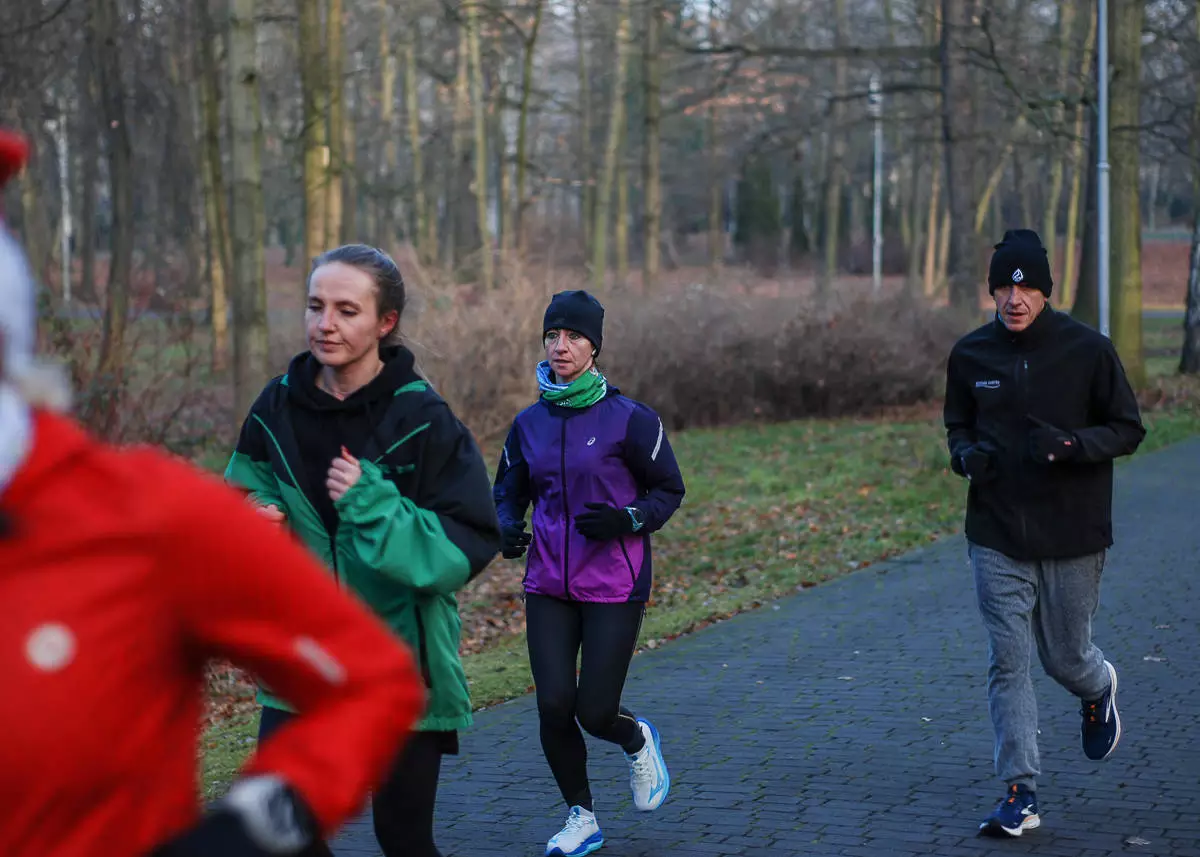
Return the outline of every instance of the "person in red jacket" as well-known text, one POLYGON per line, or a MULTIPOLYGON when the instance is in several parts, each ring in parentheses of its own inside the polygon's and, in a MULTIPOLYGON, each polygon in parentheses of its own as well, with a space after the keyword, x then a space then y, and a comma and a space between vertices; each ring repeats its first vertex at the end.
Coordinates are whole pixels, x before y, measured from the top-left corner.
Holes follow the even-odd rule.
MULTIPOLYGON (((380 782, 424 708, 424 687, 413 658, 377 619, 345 593, 302 547, 213 477, 151 449, 118 449, 95 441, 63 414, 69 392, 61 376, 34 358, 35 321, 32 279, 20 249, 0 224, 0 622, 0 854, 8 857, 257 857, 304 854, 364 805, 369 790, 380 782), (227 659, 267 681, 294 702, 300 714, 259 747, 225 797, 202 813, 197 789, 197 750, 204 699, 204 665, 209 658, 227 659)), ((21 153, 20 144, 0 135, 0 177, 9 174, 21 153)))

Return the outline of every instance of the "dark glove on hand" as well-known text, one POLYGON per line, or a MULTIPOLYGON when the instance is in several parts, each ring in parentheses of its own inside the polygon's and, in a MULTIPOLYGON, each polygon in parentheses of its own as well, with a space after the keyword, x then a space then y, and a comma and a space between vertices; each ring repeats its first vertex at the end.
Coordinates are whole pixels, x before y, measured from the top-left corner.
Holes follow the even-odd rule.
POLYGON ((996 474, 995 461, 997 450, 994 445, 986 441, 982 441, 968 447, 957 457, 955 470, 974 484, 979 485, 985 484, 993 480, 996 474))
POLYGON ((531 534, 525 531, 525 522, 521 521, 518 525, 502 526, 502 556, 506 559, 515 559, 521 557, 525 552, 532 538, 531 534))
POLYGON ((190 828, 155 850, 150 857, 287 857, 303 854, 319 841, 319 833, 315 820, 303 800, 279 778, 268 776, 259 776, 235 784, 229 795, 214 805, 209 813, 190 828))
POLYGON ((597 541, 608 541, 633 532, 633 522, 627 510, 602 503, 588 503, 584 506, 590 511, 577 515, 575 519, 577 532, 589 539, 597 541))
POLYGON ((1029 436, 1030 449, 1033 459, 1039 463, 1051 463, 1068 461, 1078 453, 1078 442, 1072 433, 1054 426, 1030 414, 1028 418, 1033 427, 1029 436))

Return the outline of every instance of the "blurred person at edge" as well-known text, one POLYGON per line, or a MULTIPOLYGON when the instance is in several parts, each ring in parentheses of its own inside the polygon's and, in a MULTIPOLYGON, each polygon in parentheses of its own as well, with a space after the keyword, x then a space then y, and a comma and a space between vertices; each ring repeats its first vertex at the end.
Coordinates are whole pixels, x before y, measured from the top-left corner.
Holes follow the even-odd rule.
POLYGON ((1145 435, 1135 398, 1113 344, 1105 336, 1048 305, 1053 286, 1047 253, 1035 231, 1019 229, 1006 232, 991 258, 987 285, 996 305, 995 319, 957 341, 948 360, 944 415, 953 472, 969 480, 965 528, 980 613, 989 638, 988 699, 995 736, 994 755, 996 774, 1006 785, 1005 796, 979 825, 980 835, 1017 836, 1040 825, 1035 779, 1040 773, 1036 700, 1030 670, 1032 642, 1048 675, 1081 701, 1081 743, 1086 757, 1097 762, 1109 758, 1121 738, 1115 667, 1092 641, 1092 619, 1098 607, 1101 577, 1112 536, 1113 459, 1133 453, 1145 435))
MULTIPOLYGON (((361 807, 421 715, 425 698, 415 660, 378 620, 344 593, 305 549, 253 511, 234 490, 151 448, 120 450, 96 441, 67 417, 71 394, 64 375, 34 356, 36 330, 34 281, 20 246, 0 227, 0 604, 0 676, 5 688, 0 708, 0 854, 10 857, 281 857, 306 854, 361 807), (197 788, 196 760, 204 701, 204 664, 211 658, 227 659, 272 683, 297 702, 303 714, 258 748, 224 797, 202 813, 197 788)), ((0 184, 19 169, 26 153, 22 139, 0 132, 0 184)))

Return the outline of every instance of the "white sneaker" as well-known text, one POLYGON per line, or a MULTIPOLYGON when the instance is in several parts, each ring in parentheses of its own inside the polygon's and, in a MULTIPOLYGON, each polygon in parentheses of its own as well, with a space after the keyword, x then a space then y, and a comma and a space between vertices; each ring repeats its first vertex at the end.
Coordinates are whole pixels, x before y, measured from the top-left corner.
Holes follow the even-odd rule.
POLYGON ((582 857, 599 849, 604 843, 603 836, 593 813, 578 806, 573 806, 563 829, 547 842, 546 857, 582 857))
POLYGON ((630 781, 635 808, 642 811, 650 811, 658 808, 665 800, 668 794, 670 785, 670 777, 661 752, 661 743, 659 733, 651 723, 643 718, 638 718, 637 722, 645 739, 645 743, 642 749, 633 755, 625 754, 631 769, 630 781))

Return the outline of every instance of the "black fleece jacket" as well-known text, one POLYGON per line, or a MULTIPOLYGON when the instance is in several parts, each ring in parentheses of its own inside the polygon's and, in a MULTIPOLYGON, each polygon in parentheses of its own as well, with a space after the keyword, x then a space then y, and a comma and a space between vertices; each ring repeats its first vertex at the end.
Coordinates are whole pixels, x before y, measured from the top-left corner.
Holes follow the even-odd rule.
POLYGON ((991 451, 993 480, 974 482, 969 489, 965 526, 968 540, 1020 560, 1071 558, 1098 552, 1112 545, 1111 511, 1114 458, 1134 453, 1145 435, 1136 400, 1112 343, 1097 331, 1047 306, 1025 331, 1013 334, 997 319, 960 339, 949 356, 944 411, 952 469, 962 476, 962 456, 976 443, 991 451), (1029 438, 1040 420, 1073 436, 1074 455, 1052 463, 1034 461, 1029 438))

